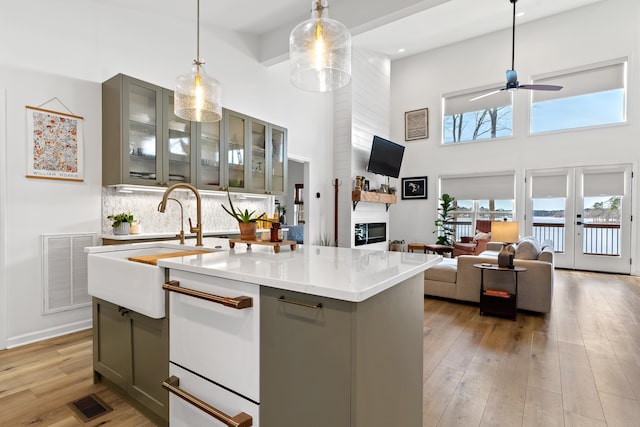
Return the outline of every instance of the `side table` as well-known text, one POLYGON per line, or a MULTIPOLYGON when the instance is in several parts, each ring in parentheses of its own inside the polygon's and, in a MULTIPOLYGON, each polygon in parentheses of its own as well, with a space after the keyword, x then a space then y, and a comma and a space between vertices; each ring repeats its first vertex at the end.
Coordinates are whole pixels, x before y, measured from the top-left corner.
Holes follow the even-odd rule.
POLYGON ((501 268, 496 264, 479 263, 472 266, 481 270, 480 301, 480 314, 484 315, 485 313, 490 314, 509 317, 515 320, 517 312, 518 273, 526 271, 526 268, 516 266, 513 268, 501 268), (513 293, 502 290, 497 290, 485 288, 484 279, 484 271, 510 272, 513 274, 514 286, 513 293))

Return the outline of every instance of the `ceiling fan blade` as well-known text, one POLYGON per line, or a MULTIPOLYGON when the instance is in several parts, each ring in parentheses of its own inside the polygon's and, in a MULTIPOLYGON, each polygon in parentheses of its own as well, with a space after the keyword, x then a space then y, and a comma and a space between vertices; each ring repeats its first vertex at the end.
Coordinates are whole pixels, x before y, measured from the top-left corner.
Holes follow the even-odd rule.
POLYGON ((502 89, 498 89, 481 95, 475 97, 469 100, 471 103, 471 101, 475 101, 482 98, 492 95, 505 90, 503 87, 502 89))
POLYGON ((525 85, 520 85, 519 88, 533 90, 554 91, 558 91, 562 89, 562 86, 552 85, 532 84, 526 85, 528 84, 523 84, 525 85))

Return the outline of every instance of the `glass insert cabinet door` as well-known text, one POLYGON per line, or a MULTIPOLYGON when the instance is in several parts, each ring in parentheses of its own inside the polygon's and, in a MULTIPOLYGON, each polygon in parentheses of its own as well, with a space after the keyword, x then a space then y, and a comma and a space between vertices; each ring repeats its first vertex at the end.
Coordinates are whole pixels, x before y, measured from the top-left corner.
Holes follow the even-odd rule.
POLYGON ((158 142, 160 135, 158 122, 162 119, 158 116, 161 94, 157 89, 136 84, 132 82, 129 83, 128 98, 128 142, 129 178, 133 181, 148 181, 150 185, 155 183, 159 178, 157 174, 161 166, 161 158, 158 158, 158 142))
POLYGON ((168 154, 168 157, 164 163, 164 170, 168 171, 168 176, 164 177, 164 182, 168 181, 171 184, 182 182, 191 182, 192 166, 192 137, 194 124, 190 121, 180 118, 174 114, 174 95, 166 90, 164 106, 165 106, 166 128, 165 126, 167 148, 162 152, 168 154))
POLYGON ((200 152, 199 159, 199 186, 205 188, 220 188, 222 179, 221 173, 220 142, 220 122, 204 122, 199 124, 199 132, 198 132, 200 152))
POLYGON ((266 124, 253 120, 252 119, 251 126, 251 190, 256 192, 263 193, 267 190, 267 182, 266 178, 268 169, 266 153, 266 134, 267 128, 266 124))
POLYGON ((271 160, 270 165, 272 170, 270 188, 273 193, 285 193, 286 141, 285 130, 271 125, 270 131, 271 137, 271 160))
POLYGON ((228 176, 228 184, 229 188, 244 189, 246 184, 245 179, 245 128, 246 118, 232 113, 228 113, 226 124, 227 124, 227 154, 228 176))

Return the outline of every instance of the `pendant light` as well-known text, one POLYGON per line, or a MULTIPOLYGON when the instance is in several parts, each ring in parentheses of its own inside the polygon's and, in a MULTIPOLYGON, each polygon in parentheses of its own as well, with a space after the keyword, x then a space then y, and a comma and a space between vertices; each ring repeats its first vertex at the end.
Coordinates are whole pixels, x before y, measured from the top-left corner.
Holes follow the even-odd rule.
POLYGON ((291 83, 298 88, 309 91, 322 92, 329 92, 340 88, 348 84, 351 79, 351 36, 347 28, 342 23, 329 18, 327 0, 313 0, 311 19, 304 21, 294 28, 290 35, 290 59, 291 83))
POLYGON ((204 62, 200 56, 200 18, 200 0, 197 0, 197 51, 196 58, 193 63, 191 73, 179 76, 176 80, 176 86, 174 94, 174 111, 175 115, 186 120, 198 122, 215 122, 220 120, 222 116, 221 93, 221 87, 219 82, 215 79, 206 75, 203 66, 204 62))

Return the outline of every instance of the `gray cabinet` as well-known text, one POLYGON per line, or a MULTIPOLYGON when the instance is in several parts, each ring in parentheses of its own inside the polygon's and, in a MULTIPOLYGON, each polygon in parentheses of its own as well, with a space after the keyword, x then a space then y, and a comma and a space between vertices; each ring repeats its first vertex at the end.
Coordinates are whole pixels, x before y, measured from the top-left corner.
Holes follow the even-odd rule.
POLYGON ((307 427, 347 427, 422 426, 422 388, 423 296, 422 273, 360 303, 354 303, 261 286, 260 305, 260 421, 263 426, 293 427, 303 425, 307 427))
POLYGON ((223 121, 212 123, 196 123, 181 119, 173 114, 173 91, 122 74, 118 74, 102 84, 103 135, 102 149, 103 161, 103 185, 127 184, 153 186, 167 186, 180 182, 190 183, 203 190, 226 190, 264 194, 284 194, 286 189, 287 157, 287 129, 223 108, 223 121))
POLYGON ((153 319, 100 299, 93 297, 93 346, 94 350, 93 359, 94 378, 96 382, 103 382, 113 387, 134 406, 159 425, 168 425, 168 392, 162 387, 162 383, 168 376, 168 318, 153 319))
POLYGON ((224 119, 227 155, 228 186, 231 191, 241 191, 259 194, 285 194, 286 188, 287 156, 287 129, 234 111, 224 110, 224 119))
POLYGON ((127 184, 146 185, 169 185, 179 182, 195 182, 193 175, 196 157, 193 148, 195 124, 177 117, 173 112, 173 92, 163 88, 119 73, 102 84, 103 134, 103 185, 127 184))

